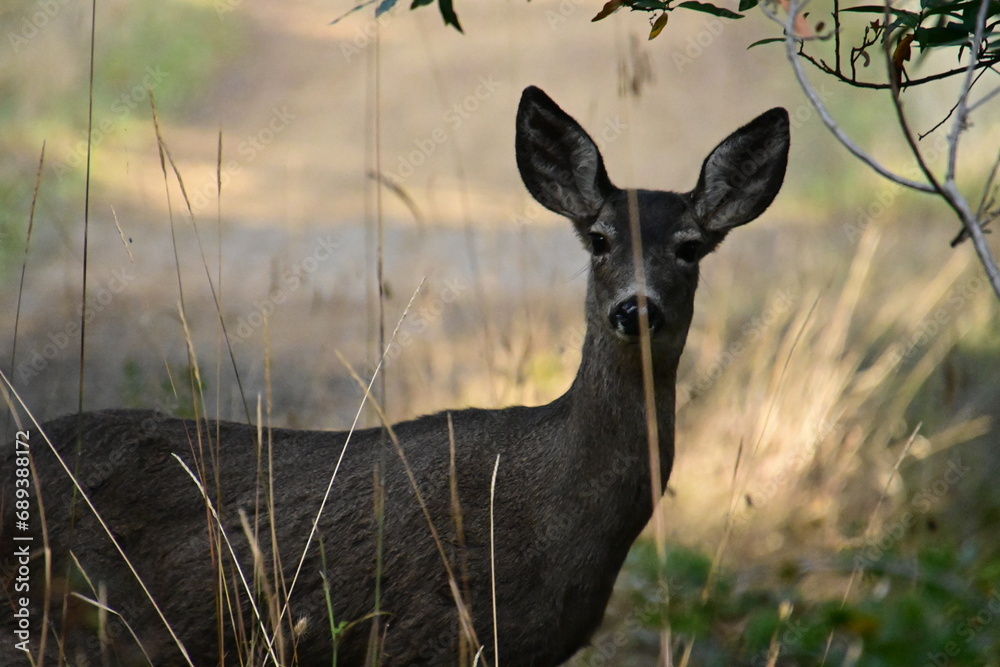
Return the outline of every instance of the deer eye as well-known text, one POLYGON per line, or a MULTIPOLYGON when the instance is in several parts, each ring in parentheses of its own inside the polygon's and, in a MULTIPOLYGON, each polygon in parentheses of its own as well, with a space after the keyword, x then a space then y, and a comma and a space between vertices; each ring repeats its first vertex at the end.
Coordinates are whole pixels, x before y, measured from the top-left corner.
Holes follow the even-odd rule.
POLYGON ((604 255, 610 251, 610 243, 605 235, 599 232, 589 232, 588 237, 591 247, 592 254, 595 256, 600 256, 604 255))
POLYGON ((680 260, 687 263, 694 263, 698 261, 702 248, 701 242, 696 240, 690 240, 682 243, 675 249, 675 256, 680 260))

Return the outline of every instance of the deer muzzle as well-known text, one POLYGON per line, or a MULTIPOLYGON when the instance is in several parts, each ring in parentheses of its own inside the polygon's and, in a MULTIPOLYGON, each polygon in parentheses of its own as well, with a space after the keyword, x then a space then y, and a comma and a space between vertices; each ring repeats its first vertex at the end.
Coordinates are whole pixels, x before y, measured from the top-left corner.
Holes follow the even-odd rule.
MULTIPOLYGON (((642 326, 641 321, 642 310, 640 306, 638 297, 633 296, 618 304, 609 314, 609 321, 612 329, 620 338, 630 341, 638 340, 642 326)), ((646 314, 650 337, 654 336, 658 331, 662 330, 665 320, 663 312, 656 302, 647 297, 645 305, 646 314)))

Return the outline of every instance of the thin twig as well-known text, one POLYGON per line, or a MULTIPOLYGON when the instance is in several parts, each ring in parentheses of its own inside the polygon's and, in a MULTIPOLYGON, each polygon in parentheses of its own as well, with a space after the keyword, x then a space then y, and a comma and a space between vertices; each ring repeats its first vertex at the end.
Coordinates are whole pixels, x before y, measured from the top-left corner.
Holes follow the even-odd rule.
MULTIPOLYGON (((982 74, 976 76, 975 72, 985 16, 990 0, 983 0, 977 17, 976 33, 970 53, 970 59, 966 69, 966 77, 958 102, 954 108, 955 118, 947 139, 949 148, 947 173, 943 185, 936 177, 922 155, 907 120, 900 97, 899 79, 894 75, 890 41, 885 41, 885 56, 890 80, 893 84, 892 100, 903 135, 919 168, 934 189, 956 213, 973 239, 977 252, 996 293, 1000 298, 1000 274, 985 240, 978 217, 972 213, 964 196, 959 193, 955 184, 955 170, 961 133, 966 129, 969 115, 968 102, 969 93, 982 74), (979 243, 975 242, 978 234, 979 243)), ((886 21, 888 21, 889 7, 887 3, 886 8, 886 21)))
POLYGON ((979 53, 983 38, 983 32, 989 8, 991 4, 990 0, 982 0, 977 15, 973 40, 969 53, 969 60, 956 114, 949 137, 949 147, 948 168, 946 173, 945 182, 954 183, 960 133, 967 128, 969 111, 968 104, 968 98, 974 82, 973 77, 976 66, 979 60, 979 53))
MULTIPOLYGON (((388 352, 388 346, 383 351, 380 360, 368 385, 356 412, 353 422, 343 445, 312 524, 287 593, 287 599, 279 617, 279 622, 289 608, 289 602, 313 539, 315 538, 321 516, 329 499, 334 481, 337 475, 349 444, 355 431, 370 394, 371 389, 382 368, 388 352)), ((426 279, 424 276, 414 291, 388 341, 388 345, 392 344, 402 324, 409 312, 426 279)))
POLYGON ((91 6, 90 47, 88 102, 87 146, 86 157, 83 232, 80 331, 79 377, 78 398, 78 413, 82 414, 84 397, 85 351, 87 312, 87 291, 90 195, 91 174, 93 145, 93 115, 96 27, 96 0, 92 0, 91 6))
POLYGON ((18 337, 19 323, 30 244, 33 228, 36 207, 43 171, 45 151, 45 142, 43 141, 37 170, 35 183, 30 207, 28 223, 25 240, 24 249, 18 293, 15 311, 10 367, 10 372, 13 376, 15 371, 16 355, 16 349, 18 337))
POLYGON ((911 180, 893 172, 882 165, 848 137, 833 118, 806 76, 799 59, 796 44, 799 39, 794 30, 795 18, 806 3, 792 0, 788 7, 788 14, 786 19, 779 18, 772 7, 762 3, 761 8, 767 16, 784 28, 786 55, 801 88, 827 128, 848 151, 880 175, 897 184, 917 191, 932 193, 936 191, 925 183, 911 180))
MULTIPOLYGON (((870 540, 880 509, 889 493, 890 486, 898 474, 902 462, 909 452, 922 426, 922 421, 914 429, 901 451, 885 484, 882 492, 871 515, 863 537, 870 540)), ((841 600, 841 609, 845 606, 858 575, 862 573, 861 564, 855 564, 841 600)), ((827 638, 826 646, 820 667, 824 666, 835 634, 832 629, 827 638)))
MULTIPOLYGON (((981 47, 986 15, 991 0, 984 0, 980 7, 969 62, 965 67, 966 77, 952 131, 949 135, 949 164, 945 180, 942 184, 935 178, 913 146, 913 137, 905 122, 905 117, 899 112, 904 133, 929 183, 918 182, 898 175, 882 165, 852 141, 834 120, 806 76, 799 58, 808 58, 795 45, 802 40, 794 31, 795 18, 809 0, 791 0, 784 19, 778 17, 773 6, 766 3, 760 6, 765 14, 784 28, 786 56, 800 86, 825 125, 848 151, 878 174, 899 185, 921 192, 937 194, 945 200, 958 216, 972 240, 977 254, 996 295, 1000 299, 1000 271, 987 243, 981 224, 956 186, 954 178, 958 136, 967 124, 969 111, 968 97, 977 64, 982 64, 977 55, 981 47)), ((901 90, 905 83, 896 81, 896 90, 901 90)))
POLYGON ((500 461, 500 454, 498 453, 496 459, 491 481, 490 494, 490 551, 491 573, 491 582, 493 625, 494 655, 494 664, 499 667, 499 649, 497 620, 495 554, 495 537, 494 533, 495 525, 494 517, 495 495, 496 480, 500 461))
POLYGON ((959 216, 972 240, 975 250, 996 294, 1000 299, 1000 272, 990 250, 978 218, 972 211, 967 201, 958 190, 955 180, 958 147, 960 134, 967 128, 969 112, 968 98, 973 82, 973 76, 983 38, 985 24, 991 2, 987 0, 982 0, 976 19, 975 33, 970 50, 966 76, 952 128, 948 138, 949 144, 948 166, 942 190, 942 194, 959 216))
MULTIPOLYGON (((975 110, 995 97, 1000 94, 1000 86, 998 86, 985 95, 980 99, 968 106, 967 113, 971 114, 975 110)), ((982 73, 989 71, 996 71, 991 69, 983 69, 982 73)))
MULTIPOLYGON (((918 140, 922 140, 947 122, 947 120, 954 114, 959 104, 956 102, 945 117, 926 132, 918 135, 918 140)), ((996 71, 989 68, 985 69, 982 69, 973 82, 973 87, 983 75, 989 71, 996 71)))
MULTIPOLYGON (((820 60, 806 53, 800 53, 799 55, 822 72, 854 87, 873 90, 889 90, 892 84, 884 83, 869 82, 857 79, 856 76, 848 76, 841 71, 830 67, 820 60)), ((963 66, 929 75, 916 79, 900 82, 901 89, 918 86, 932 82, 949 78, 964 73, 967 68, 963 66)), ((1000 58, 993 58, 988 60, 981 60, 978 66, 979 69, 988 69, 1000 63, 1000 58)))
POLYGON ((998 152, 997 157, 994 162, 989 175, 983 189, 983 192, 977 212, 977 218, 982 218, 990 214, 988 210, 994 201, 991 195, 997 176, 1000 171, 1000 152, 998 152))
MULTIPOLYGON (((901 83, 901 75, 895 71, 896 65, 893 60, 892 43, 887 33, 883 42, 888 79, 891 86, 891 97, 900 127, 907 144, 921 172, 937 194, 943 194, 940 184, 924 158, 911 130, 900 99, 901 83)), ((887 0, 885 7, 884 22, 888 25, 891 19, 890 6, 887 0)))

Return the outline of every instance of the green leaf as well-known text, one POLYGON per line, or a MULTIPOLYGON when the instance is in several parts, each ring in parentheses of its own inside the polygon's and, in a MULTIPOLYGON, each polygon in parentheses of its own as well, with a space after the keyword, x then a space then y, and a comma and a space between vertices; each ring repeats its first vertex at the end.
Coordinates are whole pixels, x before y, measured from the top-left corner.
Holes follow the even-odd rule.
POLYGON ((915 37, 922 50, 929 47, 952 46, 959 46, 968 43, 968 32, 959 24, 953 23, 945 26, 920 28, 915 31, 915 37))
MULTIPOLYGON (((961 4, 963 12, 960 16, 956 15, 955 18, 960 18, 970 34, 974 34, 975 30, 975 25, 982 2, 975 0, 971 2, 963 3, 959 3, 953 6, 952 9, 958 10, 961 4)), ((993 1, 987 11, 987 20, 1000 13, 1000 2, 993 1)))
POLYGON ((740 12, 745 12, 757 6, 759 1, 760 0, 740 0, 738 8, 740 12))
MULTIPOLYGON (((969 0, 964 2, 939 2, 930 7, 926 8, 923 13, 924 17, 943 15, 950 16, 960 21, 962 15, 961 11, 969 7, 975 7, 977 10, 981 3, 979 0, 969 0)), ((1000 7, 1000 3, 994 3, 999 5, 1000 7)))
MULTIPOLYGON (((886 14, 884 5, 867 5, 840 9, 843 12, 868 13, 882 15, 886 14)), ((889 13, 894 16, 907 16, 911 17, 915 20, 919 20, 919 14, 911 11, 894 8, 890 8, 889 13)))
POLYGON ((736 19, 743 18, 743 15, 724 8, 718 7, 714 5, 693 0, 688 0, 681 3, 677 6, 706 13, 723 18, 736 19))
POLYGON ((747 48, 747 50, 764 44, 784 42, 786 40, 783 38, 766 38, 754 42, 750 44, 747 48))
POLYGON ((650 11, 663 10, 667 10, 667 3, 665 2, 654 0, 636 0, 635 2, 629 3, 630 7, 634 10, 650 11))
POLYGON ((377 18, 386 12, 390 10, 397 4, 398 0, 381 0, 377 6, 375 12, 375 17, 377 18))
POLYGON ((890 33, 899 27, 904 27, 914 29, 920 24, 920 18, 916 15, 899 15, 894 21, 890 23, 887 29, 890 33))
POLYGON ((621 8, 623 4, 622 0, 608 0, 599 12, 590 20, 593 22, 603 20, 621 8))
POLYGON ((921 9, 926 10, 930 8, 940 8, 952 4, 949 0, 920 0, 921 9))
POLYGON ((377 0, 366 0, 353 7, 349 10, 343 14, 331 21, 329 25, 334 25, 338 23, 348 16, 359 10, 372 4, 377 0))
POLYGON ((650 40, 656 38, 662 31, 667 24, 669 17, 669 12, 665 12, 659 16, 652 25, 648 38, 650 40))
POLYGON ((439 10, 446 25, 452 25, 461 33, 463 32, 456 13, 453 8, 453 0, 438 0, 439 10))
POLYGON ((410 9, 412 10, 422 6, 433 4, 434 0, 413 0, 410 9))

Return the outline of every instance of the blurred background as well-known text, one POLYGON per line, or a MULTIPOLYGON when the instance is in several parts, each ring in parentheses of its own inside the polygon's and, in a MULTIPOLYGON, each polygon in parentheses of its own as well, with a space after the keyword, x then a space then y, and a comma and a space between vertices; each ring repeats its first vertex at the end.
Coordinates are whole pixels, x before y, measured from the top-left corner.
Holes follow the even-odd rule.
MULTIPOLYGON (((513 153, 515 111, 523 87, 538 84, 593 134, 617 185, 686 191, 694 186, 703 157, 728 133, 770 107, 785 106, 792 116, 792 153, 784 188, 767 213, 706 258, 678 388, 677 463, 661 511, 669 536, 665 554, 644 537, 633 551, 602 629, 574 664, 650 664, 662 627, 671 626, 678 659, 700 664, 786 664, 816 664, 827 650, 835 664, 995 664, 1000 625, 1000 489, 1000 386, 998 306, 969 243, 950 248, 958 223, 940 201, 903 191, 868 171, 832 139, 796 85, 780 45, 745 48, 781 30, 758 12, 738 22, 680 10, 654 42, 646 16, 622 12, 593 25, 600 4, 571 0, 461 2, 456 6, 465 34, 444 25, 436 9, 399 7, 375 20, 373 5, 345 16, 352 2, 194 0, 161 3, 120 1, 97 3, 90 178, 84 408, 145 407, 192 415, 191 368, 197 366, 208 414, 239 419, 260 401, 274 426, 349 428, 362 396, 338 352, 367 380, 409 301, 414 299, 382 365, 379 395, 394 420, 447 408, 547 403, 567 389, 579 363, 587 257, 568 222, 535 205, 519 180, 513 153), (221 335, 219 310, 230 337, 239 381, 221 335), (170 154, 164 169, 157 146, 157 131, 170 154), (376 275, 379 260, 384 271, 382 311, 376 275)), ((0 13, 0 367, 38 421, 78 409, 90 45, 90 3, 12 1, 0 13)), ((888 165, 916 177, 886 98, 817 77, 814 84, 846 131, 888 165)), ((960 184, 977 197, 1000 144, 995 105, 984 110, 962 145, 960 184)), ((914 128, 925 132, 949 112, 955 83, 905 93, 914 128)), ((923 141, 938 164, 943 157, 941 129, 923 141)))

